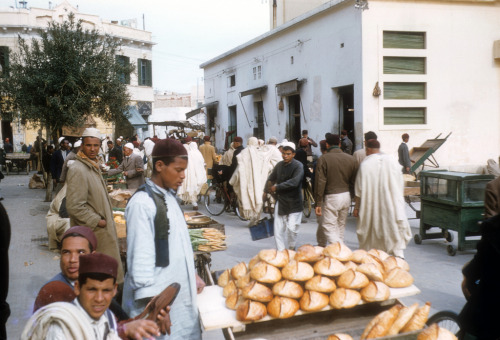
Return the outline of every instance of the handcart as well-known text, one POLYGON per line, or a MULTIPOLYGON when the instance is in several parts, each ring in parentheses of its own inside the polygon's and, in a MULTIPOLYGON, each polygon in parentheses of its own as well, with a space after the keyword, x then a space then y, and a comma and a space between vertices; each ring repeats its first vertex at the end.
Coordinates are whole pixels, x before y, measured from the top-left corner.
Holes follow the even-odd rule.
POLYGON ((424 142, 420 147, 415 147, 410 150, 410 159, 413 164, 410 169, 410 173, 414 174, 417 169, 422 165, 422 171, 426 165, 430 167, 438 168, 440 166, 435 158, 434 159, 433 153, 437 151, 444 143, 451 134, 451 132, 444 138, 438 138, 442 135, 440 134, 433 139, 429 139, 424 142), (424 162, 428 161, 428 163, 424 162))
POLYGON ((5 162, 6 172, 7 176, 14 169, 16 169, 18 174, 22 171, 25 171, 28 176, 31 168, 30 155, 29 153, 7 153, 5 156, 6 161, 5 162))
MULTIPOLYGON (((416 244, 421 244, 422 240, 443 238, 449 242, 453 242, 453 234, 449 230, 458 231, 458 250, 475 249, 478 239, 467 240, 468 237, 480 236, 480 223, 484 217, 484 197, 486 184, 493 179, 494 175, 482 175, 441 170, 420 171, 421 185, 421 208, 419 233, 413 236, 416 244), (428 232, 432 228, 440 228, 441 232, 428 232)), ((450 243, 447 247, 447 253, 453 257, 456 253, 456 248, 450 243)))

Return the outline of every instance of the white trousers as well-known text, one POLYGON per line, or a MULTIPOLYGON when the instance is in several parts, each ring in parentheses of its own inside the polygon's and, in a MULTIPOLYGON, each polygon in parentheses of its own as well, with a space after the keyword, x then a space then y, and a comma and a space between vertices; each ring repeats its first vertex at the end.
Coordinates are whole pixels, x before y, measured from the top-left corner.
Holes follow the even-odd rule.
POLYGON ((279 215, 278 212, 279 206, 278 208, 279 203, 277 201, 275 205, 274 220, 274 233, 277 250, 281 251, 287 249, 295 249, 297 237, 302 218, 302 212, 298 212, 285 215, 279 215))
POLYGON ((333 194, 325 195, 322 210, 322 215, 319 221, 317 233, 317 240, 319 245, 324 247, 329 244, 337 242, 344 242, 345 225, 351 202, 350 192, 345 192, 338 194, 333 194))

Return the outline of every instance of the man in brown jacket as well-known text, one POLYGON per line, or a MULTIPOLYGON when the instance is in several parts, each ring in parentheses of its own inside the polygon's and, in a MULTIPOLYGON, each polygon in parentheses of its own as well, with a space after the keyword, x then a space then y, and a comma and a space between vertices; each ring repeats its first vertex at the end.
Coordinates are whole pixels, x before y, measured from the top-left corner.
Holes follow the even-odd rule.
POLYGON ((87 128, 82 135, 82 146, 76 157, 75 161, 68 170, 67 181, 66 207, 70 218, 70 226, 76 225, 89 227, 95 234, 98 240, 98 247, 96 251, 109 255, 116 259, 119 262, 117 282, 122 284, 124 275, 119 252, 117 236, 113 216, 111 203, 104 180, 97 159, 98 154, 101 144, 99 131, 94 128, 87 128))
POLYGON ((205 163, 205 168, 207 172, 207 178, 209 182, 210 182, 213 177, 212 176, 208 174, 208 169, 212 169, 215 162, 217 162, 217 154, 216 154, 214 146, 212 146, 210 140, 210 136, 204 136, 204 144, 199 147, 199 150, 203 156, 205 163))
POLYGON ((484 205, 485 203, 485 218, 489 218, 500 214, 500 177, 499 177, 489 182, 486 187, 484 205))
POLYGON ((319 219, 319 223, 317 233, 317 241, 320 246, 325 246, 331 243, 344 241, 344 233, 346 220, 351 202, 351 198, 349 190, 356 177, 357 167, 354 157, 344 152, 340 149, 340 140, 339 135, 329 134, 326 139, 327 152, 318 159, 315 176, 315 188, 314 192, 316 205, 315 211, 319 219))

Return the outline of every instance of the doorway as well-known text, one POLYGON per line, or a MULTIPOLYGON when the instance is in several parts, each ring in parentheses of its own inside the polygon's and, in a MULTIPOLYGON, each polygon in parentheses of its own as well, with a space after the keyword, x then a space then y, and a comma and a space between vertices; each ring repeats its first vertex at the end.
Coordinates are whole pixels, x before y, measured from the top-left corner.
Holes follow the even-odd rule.
POLYGON ((1 123, 1 136, 3 141, 5 141, 6 138, 9 138, 10 142, 10 143, 14 145, 12 129, 11 125, 11 121, 6 120, 2 120, 1 123))
POLYGON ((288 140, 297 144, 301 137, 301 108, 300 95, 292 95, 288 97, 289 115, 288 119, 288 123, 287 136, 286 137, 288 140))
POLYGON ((228 129, 227 131, 229 132, 234 131, 228 137, 227 141, 228 145, 233 142, 234 137, 238 136, 237 127, 237 116, 236 105, 228 107, 228 115, 229 113, 228 120, 228 129))
POLYGON ((265 140, 264 125, 264 109, 262 100, 257 102, 255 102, 255 115, 254 120, 256 125, 254 127, 254 134, 253 132, 254 137, 258 138, 259 139, 265 140))
POLYGON ((341 87, 336 89, 338 95, 339 115, 339 135, 342 130, 347 130, 348 134, 348 138, 355 144, 355 136, 354 113, 354 86, 352 85, 341 87))

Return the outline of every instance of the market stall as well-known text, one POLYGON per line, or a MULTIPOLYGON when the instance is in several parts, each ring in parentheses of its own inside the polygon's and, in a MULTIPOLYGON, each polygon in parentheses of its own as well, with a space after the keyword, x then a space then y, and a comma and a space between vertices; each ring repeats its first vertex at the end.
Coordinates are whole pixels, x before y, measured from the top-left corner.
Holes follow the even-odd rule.
POLYGON ((29 175, 31 163, 30 162, 30 153, 25 153, 19 152, 21 153, 6 153, 5 158, 6 173, 8 175, 16 168, 18 175, 20 171, 25 171, 29 175))

